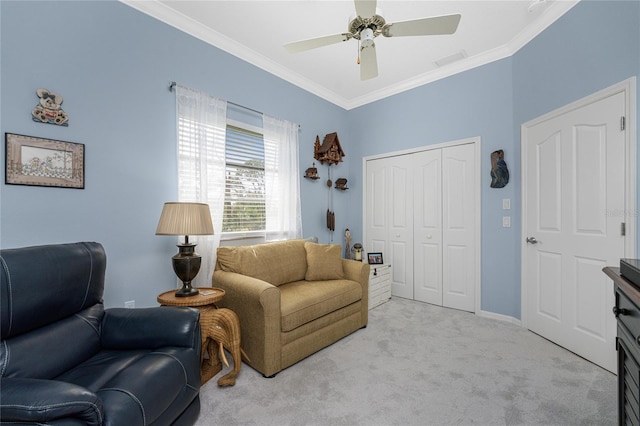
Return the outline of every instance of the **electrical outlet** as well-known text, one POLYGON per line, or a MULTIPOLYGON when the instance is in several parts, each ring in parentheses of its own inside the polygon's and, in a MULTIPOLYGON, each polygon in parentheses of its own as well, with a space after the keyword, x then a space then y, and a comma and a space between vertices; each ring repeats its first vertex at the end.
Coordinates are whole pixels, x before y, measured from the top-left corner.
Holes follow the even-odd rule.
POLYGON ((125 308, 129 308, 130 309, 135 308, 135 300, 129 300, 131 301, 126 301, 124 304, 125 308))
POLYGON ((503 216, 502 221, 502 226, 505 228, 510 228, 511 226, 511 217, 509 216, 503 216))
POLYGON ((511 199, 507 198, 502 200, 503 205, 503 209, 505 210, 509 210, 511 209, 510 200, 511 199))

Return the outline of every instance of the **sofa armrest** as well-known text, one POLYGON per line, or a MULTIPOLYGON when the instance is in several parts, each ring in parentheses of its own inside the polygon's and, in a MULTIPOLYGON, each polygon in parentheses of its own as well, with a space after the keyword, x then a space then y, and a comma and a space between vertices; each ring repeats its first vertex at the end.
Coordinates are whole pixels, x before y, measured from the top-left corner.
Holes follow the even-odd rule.
POLYGON ((197 349, 199 354, 200 338, 199 311, 193 308, 168 306, 139 309, 113 308, 105 310, 102 326, 102 347, 110 349, 158 348, 168 346, 187 347, 197 349))
POLYGON ((102 402, 96 395, 85 388, 69 383, 52 380, 47 380, 24 378, 1 378, 0 383, 0 418, 2 422, 50 424, 55 424, 66 419, 71 423, 83 424, 91 426, 98 426, 103 424, 104 416, 102 402))
POLYGON ((237 314, 240 320, 241 334, 241 345, 250 360, 249 364, 266 376, 270 376, 281 370, 281 345, 280 341, 281 323, 280 290, 276 286, 259 279, 236 273, 216 270, 213 275, 213 286, 225 289, 225 297, 219 302, 220 306, 229 308, 237 314))
POLYGON ((342 259, 343 265, 343 270, 346 279, 352 280, 358 282, 362 287, 362 309, 361 314, 363 327, 368 324, 368 304, 369 286, 370 264, 358 261, 346 259, 342 259))

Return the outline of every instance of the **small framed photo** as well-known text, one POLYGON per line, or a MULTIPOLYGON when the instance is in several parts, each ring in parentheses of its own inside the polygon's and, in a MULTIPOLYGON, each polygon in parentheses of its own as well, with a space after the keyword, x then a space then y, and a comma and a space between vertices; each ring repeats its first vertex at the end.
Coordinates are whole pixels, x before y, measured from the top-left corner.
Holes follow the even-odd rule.
POLYGON ((6 133, 5 160, 5 180, 7 184, 84 189, 85 181, 84 177, 85 173, 84 167, 85 151, 84 144, 6 133))
POLYGON ((376 253, 368 253, 368 263, 371 264, 383 264, 383 258, 382 253, 378 252, 376 253))

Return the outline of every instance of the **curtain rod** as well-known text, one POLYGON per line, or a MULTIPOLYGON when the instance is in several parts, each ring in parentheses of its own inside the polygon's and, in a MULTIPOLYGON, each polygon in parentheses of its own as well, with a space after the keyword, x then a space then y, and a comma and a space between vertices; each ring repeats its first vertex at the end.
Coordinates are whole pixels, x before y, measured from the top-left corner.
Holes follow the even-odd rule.
MULTIPOLYGON (((264 115, 264 113, 260 111, 251 108, 235 103, 231 101, 226 101, 227 103, 235 106, 255 113, 260 115, 264 115)), ((175 81, 171 81, 169 88, 169 91, 173 91, 173 90, 177 84, 175 81)), ((298 129, 300 130, 301 129, 301 125, 298 124, 298 129)))

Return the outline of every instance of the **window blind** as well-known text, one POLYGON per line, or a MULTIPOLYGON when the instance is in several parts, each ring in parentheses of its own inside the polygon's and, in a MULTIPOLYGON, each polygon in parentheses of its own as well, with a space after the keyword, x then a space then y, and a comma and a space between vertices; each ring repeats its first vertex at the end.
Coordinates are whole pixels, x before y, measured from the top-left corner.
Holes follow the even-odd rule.
POLYGON ((262 135, 239 127, 227 125, 226 142, 225 199, 222 232, 241 232, 264 231, 266 226, 265 198, 264 143, 262 135))

